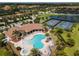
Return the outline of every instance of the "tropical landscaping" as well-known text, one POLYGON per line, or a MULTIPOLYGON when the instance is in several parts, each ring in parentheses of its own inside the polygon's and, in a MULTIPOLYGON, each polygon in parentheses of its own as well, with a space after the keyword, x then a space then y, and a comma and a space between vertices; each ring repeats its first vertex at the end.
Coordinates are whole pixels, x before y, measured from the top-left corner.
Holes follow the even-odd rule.
POLYGON ((73 30, 66 30, 58 29, 54 29, 51 31, 50 32, 52 36, 56 38, 54 41, 56 42, 56 47, 57 45, 56 50, 56 55, 65 55, 66 57, 66 55, 70 56, 77 55, 75 56, 79 55, 79 51, 78 53, 79 47, 78 49, 79 45, 79 42, 78 44, 79 40, 79 36, 78 38, 79 34, 79 24, 77 23, 75 23, 72 29, 73 30), (77 53, 76 54, 76 52, 77 52, 77 53))
POLYGON ((5 35, 4 34, 0 32, 0 53, 1 51, 0 56, 10 56, 15 55, 8 49, 7 45, 7 42, 4 42, 3 39, 5 39, 5 35))
MULTIPOLYGON (((42 24, 45 30, 45 36, 50 37, 52 37, 49 39, 53 39, 52 40, 55 45, 54 46, 54 50, 53 48, 51 49, 50 49, 52 53, 51 52, 52 57, 53 55, 56 56, 79 56, 79 17, 78 15, 74 15, 72 14, 77 14, 79 13, 78 8, 79 10, 78 5, 74 7, 75 6, 71 6, 74 4, 69 4, 69 7, 68 6, 68 3, 67 5, 65 4, 66 6, 62 6, 62 4, 58 5, 59 4, 54 5, 56 4, 51 5, 53 4, 49 4, 45 5, 47 4, 33 5, 20 5, 20 6, 17 4, 12 5, 10 4, 11 5, 6 5, 4 4, 0 6, 1 7, 0 12, 0 53, 1 51, 0 56, 9 56, 16 55, 9 44, 7 43, 10 43, 6 41, 6 37, 4 33, 4 32, 13 27, 17 27, 17 25, 22 25, 30 23, 29 24, 37 23, 42 24), (7 7, 8 7, 8 9, 4 9, 7 7), (68 8, 65 8, 67 7, 68 7, 68 8)), ((15 30, 12 34, 14 39, 17 38, 19 39, 17 41, 22 39, 25 35, 26 37, 26 34, 30 34, 34 32, 35 31, 44 31, 42 30, 34 30, 30 32, 26 33, 24 32, 26 31, 19 31, 15 30)), ((32 52, 28 55, 31 56, 40 56, 42 55, 40 51, 39 50, 39 49, 34 48, 30 51, 32 52)), ((21 49, 21 47, 16 47, 16 49, 20 51, 21 49)), ((45 41, 48 42, 48 41, 49 40, 45 41)))

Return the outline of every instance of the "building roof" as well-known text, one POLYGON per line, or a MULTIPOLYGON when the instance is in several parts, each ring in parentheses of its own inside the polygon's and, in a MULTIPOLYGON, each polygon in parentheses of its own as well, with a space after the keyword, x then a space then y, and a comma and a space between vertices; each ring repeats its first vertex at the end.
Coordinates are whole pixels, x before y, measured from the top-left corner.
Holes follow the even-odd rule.
POLYGON ((29 32, 36 29, 43 29, 42 25, 40 24, 34 23, 36 24, 25 24, 21 26, 13 27, 9 29, 7 29, 9 30, 4 32, 7 37, 8 35, 9 39, 10 37, 12 41, 17 42, 15 39, 17 39, 12 35, 15 30, 19 30, 17 31, 21 30, 27 32, 29 32))

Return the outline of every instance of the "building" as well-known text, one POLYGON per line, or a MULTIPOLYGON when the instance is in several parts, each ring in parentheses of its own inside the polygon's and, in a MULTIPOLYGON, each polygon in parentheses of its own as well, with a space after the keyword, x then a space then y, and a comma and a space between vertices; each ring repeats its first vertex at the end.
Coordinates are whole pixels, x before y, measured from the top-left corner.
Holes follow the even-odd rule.
POLYGON ((7 30, 9 30, 4 32, 5 36, 6 36, 6 39, 8 43, 10 43, 10 46, 13 48, 13 50, 17 55, 23 55, 24 56, 24 55, 29 55, 30 52, 32 48, 36 48, 34 47, 33 43, 30 44, 29 41, 32 41, 35 36, 35 35, 38 35, 41 34, 41 36, 38 39, 36 39, 37 40, 39 39, 39 41, 38 41, 34 43, 36 45, 40 46, 38 48, 42 52, 42 55, 50 55, 51 54, 51 52, 49 47, 53 47, 55 45, 52 43, 52 40, 47 39, 47 37, 45 36, 44 32, 45 33, 44 28, 43 27, 42 24, 37 24, 37 23, 34 23, 34 24, 25 24, 20 26, 13 27, 7 30), (42 35, 42 38, 43 40, 40 39, 42 35), (42 40, 40 41, 40 40, 42 40), (40 42, 40 43, 39 42, 40 42), (28 43, 29 43, 29 44, 28 43), (38 44, 39 43, 39 44, 38 44))

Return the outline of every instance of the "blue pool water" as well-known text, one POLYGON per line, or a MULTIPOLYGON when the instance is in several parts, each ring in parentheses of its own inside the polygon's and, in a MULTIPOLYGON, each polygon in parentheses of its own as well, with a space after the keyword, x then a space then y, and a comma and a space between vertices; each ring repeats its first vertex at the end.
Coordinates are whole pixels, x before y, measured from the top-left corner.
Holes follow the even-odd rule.
POLYGON ((46 36, 42 34, 38 34, 36 35, 31 39, 29 40, 25 39, 23 40, 23 44, 24 46, 29 45, 33 45, 33 47, 39 49, 43 48, 44 44, 41 42, 46 36))
POLYGON ((46 35, 39 34, 35 35, 31 40, 31 44, 32 43, 34 48, 40 49, 43 48, 44 45, 43 44, 41 41, 42 40, 46 37, 44 36, 46 35))

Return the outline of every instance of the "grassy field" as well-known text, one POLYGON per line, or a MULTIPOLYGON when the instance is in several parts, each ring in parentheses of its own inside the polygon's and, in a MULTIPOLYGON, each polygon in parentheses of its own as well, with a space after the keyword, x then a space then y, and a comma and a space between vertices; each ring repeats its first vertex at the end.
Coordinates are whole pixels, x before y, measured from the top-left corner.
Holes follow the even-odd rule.
MULTIPOLYGON (((72 33, 70 33, 72 39, 74 39, 75 43, 75 46, 71 47, 72 48, 67 47, 63 50, 67 53, 67 55, 71 56, 70 55, 72 56, 74 54, 75 50, 79 50, 79 24, 78 24, 74 27, 73 28, 72 33)), ((64 31, 62 34, 62 36, 66 41, 68 39, 67 35, 69 32, 64 31)))
POLYGON ((43 15, 38 15, 38 18, 40 18, 40 21, 41 23, 46 21, 50 18, 47 17, 52 16, 63 16, 60 14, 41 14, 43 15))
MULTIPOLYGON (((70 32, 63 30, 63 33, 61 34, 62 36, 65 40, 66 42, 68 38, 69 40, 69 37, 66 35, 70 34, 70 38, 71 38, 74 39, 75 43, 76 44, 72 47, 65 47, 64 52, 69 56, 73 56, 75 51, 78 50, 79 50, 79 24, 77 24, 72 28, 72 32, 70 32)), ((54 41, 59 40, 56 35, 52 35, 59 29, 53 29, 54 33, 50 32, 52 33, 50 33, 54 40, 54 41)))

